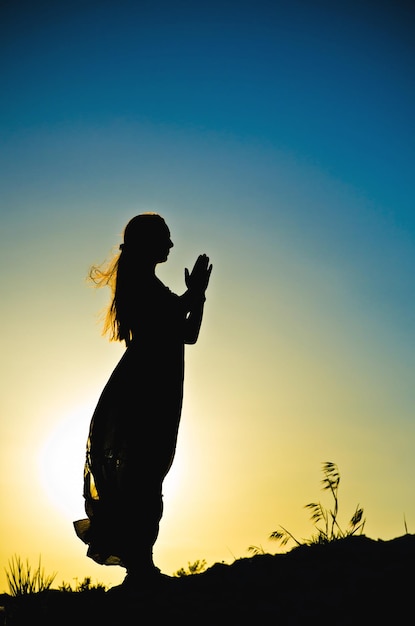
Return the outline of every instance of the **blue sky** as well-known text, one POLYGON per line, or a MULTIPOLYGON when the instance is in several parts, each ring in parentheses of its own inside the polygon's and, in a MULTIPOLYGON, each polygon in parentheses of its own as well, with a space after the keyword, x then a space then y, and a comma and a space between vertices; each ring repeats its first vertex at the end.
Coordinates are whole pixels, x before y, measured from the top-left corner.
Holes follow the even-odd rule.
POLYGON ((405 206, 413 159, 413 11, 408 3, 391 2, 296 2, 105 2, 37 3, 16 2, 3 9, 3 80, 6 88, 2 103, 2 130, 6 133, 29 127, 78 121, 96 124, 109 119, 146 120, 264 140, 321 164, 336 176, 369 189, 377 200, 380 186, 391 200, 399 193, 405 206))
MULTIPOLYGON (((414 525, 413 480, 415 287, 414 126, 414 10, 408 2, 183 2, 120 2, 9 2, 0 8, 1 97, 0 101, 1 179, 0 207, 3 308, 2 413, 11 417, 0 426, 3 445, 2 499, 10 498, 10 488, 27 494, 27 472, 36 477, 38 457, 48 441, 74 461, 71 482, 58 490, 79 492, 77 468, 81 467, 85 432, 93 405, 121 350, 101 339, 96 318, 106 298, 87 289, 84 280, 90 264, 102 261, 120 241, 120 232, 130 217, 141 210, 159 210, 167 219, 176 246, 159 275, 177 292, 184 288, 183 271, 201 251, 211 255, 214 266, 201 338, 188 357, 182 437, 162 533, 158 557, 167 573, 199 558, 224 560, 231 551, 241 557, 249 543, 261 543, 279 521, 304 534, 302 505, 317 496, 320 462, 334 460, 351 483, 351 507, 355 497, 368 509, 368 535, 396 536, 402 528, 402 512, 414 525), (79 419, 80 437, 65 450, 57 438, 72 413, 79 419), (11 461, 24 473, 14 483, 4 479, 11 461)), ((9 536, 12 553, 43 555, 50 568, 81 577, 92 571, 68 524, 72 510, 62 519, 40 494, 47 490, 44 477, 29 488, 43 504, 38 512, 25 496, 2 517, 0 532, 9 536), (49 539, 43 536, 47 514, 51 525, 49 539), (20 520, 30 519, 38 537, 20 520)))
POLYGON ((413 10, 407 2, 255 2, 121 2, 28 3, 19 1, 3 8, 2 45, 4 95, 1 104, 1 132, 6 144, 6 167, 13 158, 13 140, 34 130, 55 131, 75 124, 95 128, 114 122, 162 125, 206 134, 214 133, 243 141, 264 143, 303 163, 311 164, 364 195, 393 227, 414 233, 412 181, 414 166, 414 73, 413 10))

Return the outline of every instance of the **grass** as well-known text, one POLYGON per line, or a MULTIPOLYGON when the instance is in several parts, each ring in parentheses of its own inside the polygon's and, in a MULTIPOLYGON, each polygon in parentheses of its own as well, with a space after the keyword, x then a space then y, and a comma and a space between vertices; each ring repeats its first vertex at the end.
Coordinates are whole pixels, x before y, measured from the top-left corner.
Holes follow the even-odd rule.
MULTIPOLYGON (((51 575, 46 575, 41 565, 41 559, 39 556, 39 562, 36 569, 32 569, 27 559, 24 563, 21 557, 14 555, 8 563, 8 569, 5 568, 10 595, 16 597, 40 592, 49 590, 56 577, 56 572, 51 575)), ((90 577, 85 577, 83 581, 76 584, 75 589, 68 583, 63 582, 58 589, 65 592, 85 592, 93 590, 101 590, 105 591, 106 587, 101 583, 93 585, 90 577)))
POLYGON ((86 592, 98 590, 101 591, 106 591, 106 586, 102 583, 97 582, 94 586, 90 577, 85 577, 82 582, 77 582, 74 589, 70 583, 62 582, 62 585, 58 589, 65 592, 86 592))
MULTIPOLYGON (((309 539, 300 541, 288 530, 283 525, 271 533, 269 539, 279 541, 282 546, 287 545, 291 539, 298 545, 326 544, 346 537, 358 534, 362 534, 366 521, 363 517, 364 511, 358 504, 345 530, 342 529, 338 521, 339 502, 338 493, 340 481, 340 474, 337 465, 332 462, 326 462, 322 464, 324 477, 322 481, 323 486, 322 489, 330 492, 333 499, 333 506, 329 509, 325 508, 320 502, 313 502, 305 505, 305 508, 311 511, 311 520, 314 524, 315 531, 309 539)), ((254 554, 259 554, 264 552, 263 547, 251 546, 247 549, 254 554)))
MULTIPOLYGON (((33 570, 28 561, 24 562, 19 556, 13 556, 5 569, 10 595, 16 597, 49 590, 56 577, 56 573, 46 576, 41 566, 41 561, 40 556, 37 568, 33 570)), ((106 591, 106 586, 101 583, 92 584, 91 577, 85 577, 82 582, 77 582, 74 587, 69 583, 63 582, 58 588, 59 591, 71 593, 75 592, 106 591)), ((182 577, 201 573, 206 567, 206 560, 198 560, 193 563, 188 563, 187 569, 182 567, 174 573, 174 577, 182 577)))
MULTIPOLYGON (((311 521, 313 522, 315 531, 309 539, 300 541, 288 530, 282 526, 270 534, 269 539, 279 541, 283 547, 292 540, 296 545, 326 544, 353 535, 362 534, 366 521, 363 517, 363 507, 357 506, 345 530, 343 530, 338 521, 339 501, 338 493, 340 481, 340 475, 337 465, 332 462, 325 462, 322 469, 324 477, 322 481, 322 489, 330 492, 333 499, 333 507, 328 509, 323 506, 320 501, 307 504, 305 508, 311 511, 311 521)), ((27 560, 23 562, 19 556, 14 556, 9 562, 9 568, 5 570, 11 596, 19 596, 49 590, 55 578, 57 573, 47 576, 41 566, 40 556, 37 568, 33 570, 27 560)), ((105 586, 100 583, 92 585, 91 578, 87 577, 81 583, 77 583, 74 590, 70 584, 63 582, 58 590, 69 592, 81 592, 95 590, 105 590, 105 586)), ((181 568, 174 573, 177 578, 201 573, 206 567, 206 560, 198 560, 193 563, 188 562, 188 568, 181 568)), ((249 546, 248 551, 254 554, 264 554, 264 549, 260 546, 249 546)), ((404 519, 406 532, 407 532, 406 521, 404 519)))
MULTIPOLYGON (((5 569, 10 595, 16 597, 49 590, 56 576, 56 573, 46 576, 41 566, 41 561, 40 556, 37 568, 33 570, 28 561, 24 562, 19 556, 13 556, 5 569)), ((63 582, 58 588, 59 591, 71 593, 72 592, 106 591, 106 586, 101 583, 92 584, 91 577, 85 577, 82 582, 77 582, 74 587, 69 583, 63 582)), ((181 568, 174 573, 174 577, 182 577, 201 573, 206 567, 206 560, 198 560, 193 563, 188 562, 188 568, 181 568)))
POLYGON ((201 573, 206 567, 206 560, 197 560, 193 563, 188 562, 188 569, 181 568, 176 572, 174 574, 175 577, 180 577, 197 574, 201 573))
POLYGON ((15 597, 33 593, 49 590, 56 576, 56 573, 46 576, 41 565, 41 558, 39 557, 38 566, 33 571, 27 559, 25 564, 20 557, 15 555, 9 562, 9 568, 6 572, 7 581, 11 595, 15 597))

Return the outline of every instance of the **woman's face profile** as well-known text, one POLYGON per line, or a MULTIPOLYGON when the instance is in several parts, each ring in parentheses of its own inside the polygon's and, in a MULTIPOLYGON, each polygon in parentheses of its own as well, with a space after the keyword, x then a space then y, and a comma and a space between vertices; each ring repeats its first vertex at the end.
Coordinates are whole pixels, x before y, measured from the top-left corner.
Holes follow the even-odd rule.
POLYGON ((165 222, 160 222, 155 229, 151 229, 148 233, 147 248, 150 255, 156 263, 166 262, 170 251, 174 244, 171 239, 170 231, 165 222))
POLYGON ((126 227, 125 236, 125 242, 129 249, 139 256, 138 257, 152 262, 161 263, 166 261, 170 250, 174 245, 170 236, 170 231, 163 218, 156 216, 148 216, 147 215, 134 217, 126 227))
POLYGON ((158 256, 157 262, 163 262, 167 261, 168 255, 170 250, 174 245, 171 239, 170 232, 166 225, 164 233, 160 233, 160 237, 155 245, 155 249, 159 253, 158 256))

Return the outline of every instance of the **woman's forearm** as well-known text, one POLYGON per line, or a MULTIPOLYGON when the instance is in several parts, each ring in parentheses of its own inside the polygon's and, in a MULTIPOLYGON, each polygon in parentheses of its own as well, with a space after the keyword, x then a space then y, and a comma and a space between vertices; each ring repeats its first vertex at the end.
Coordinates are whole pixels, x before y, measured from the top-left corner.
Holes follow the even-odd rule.
POLYGON ((182 297, 186 310, 186 317, 184 321, 184 343, 189 344, 195 344, 198 338, 203 316, 205 298, 204 294, 196 294, 189 289, 182 297))

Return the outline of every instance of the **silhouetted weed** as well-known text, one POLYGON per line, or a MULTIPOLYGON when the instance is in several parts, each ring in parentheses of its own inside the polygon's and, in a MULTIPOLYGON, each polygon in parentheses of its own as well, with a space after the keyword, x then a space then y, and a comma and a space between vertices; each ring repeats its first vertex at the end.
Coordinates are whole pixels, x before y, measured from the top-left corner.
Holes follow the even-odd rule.
POLYGON ((5 569, 10 592, 12 596, 19 596, 49 590, 57 574, 55 573, 47 577, 41 567, 41 558, 39 557, 38 567, 33 571, 27 559, 25 565, 20 557, 15 555, 9 562, 9 569, 5 569))
MULTIPOLYGON (((340 476, 337 465, 332 462, 325 462, 322 469, 324 476, 322 482, 324 490, 330 491, 334 501, 334 505, 332 509, 325 509, 320 502, 313 502, 308 504, 304 507, 311 511, 311 519, 317 532, 312 535, 310 539, 300 541, 290 532, 281 525, 279 529, 272 532, 269 539, 279 541, 283 547, 292 539, 297 545, 325 544, 331 542, 350 536, 363 533, 364 526, 366 521, 363 517, 363 508, 357 507, 350 521, 346 530, 342 530, 337 519, 339 506, 338 495, 340 476)), ((251 546, 247 549, 254 554, 259 554, 264 553, 263 547, 251 546)))
POLYGON ((181 577, 201 573, 205 569, 206 565, 206 560, 197 560, 192 564, 188 562, 188 569, 181 568, 176 572, 174 574, 175 577, 181 577))

